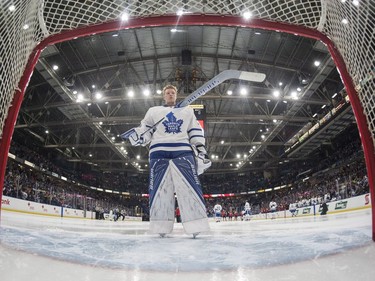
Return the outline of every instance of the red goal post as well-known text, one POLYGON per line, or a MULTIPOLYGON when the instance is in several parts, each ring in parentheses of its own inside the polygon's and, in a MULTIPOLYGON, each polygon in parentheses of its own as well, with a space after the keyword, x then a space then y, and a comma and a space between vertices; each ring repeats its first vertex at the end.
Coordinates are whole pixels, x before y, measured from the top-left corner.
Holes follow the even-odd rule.
POLYGON ((374 206, 375 160, 374 146, 375 118, 375 2, 370 0, 249 0, 237 1, 221 0, 211 1, 193 0, 177 1, 155 0, 131 1, 109 0, 63 1, 41 0, 9 0, 1 2, 0 27, 1 44, 0 85, 0 179, 2 192, 9 147, 15 124, 27 85, 41 52, 46 46, 78 37, 128 28, 135 28, 182 25, 211 25, 275 30, 321 40, 327 47, 336 65, 346 89, 355 115, 364 151, 372 202, 372 237, 375 242, 375 210, 374 206), (251 13, 252 18, 247 20, 243 16, 245 12, 251 13), (129 17, 127 21, 120 20, 126 13, 129 17), (179 11, 186 12, 179 16, 175 14, 179 11))

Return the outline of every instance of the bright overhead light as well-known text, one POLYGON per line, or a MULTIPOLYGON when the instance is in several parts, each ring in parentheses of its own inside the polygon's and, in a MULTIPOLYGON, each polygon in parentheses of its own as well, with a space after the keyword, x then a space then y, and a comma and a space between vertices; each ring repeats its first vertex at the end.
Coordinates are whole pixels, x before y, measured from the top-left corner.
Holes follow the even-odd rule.
POLYGON ((291 91, 291 95, 292 99, 296 99, 294 100, 298 99, 298 95, 297 92, 293 91, 292 93, 291 91))
POLYGON ((302 90, 299 86, 297 89, 298 92, 301 92, 302 90))
POLYGON ((267 101, 268 103, 272 101, 270 100, 269 98, 267 101))
POLYGON ((102 125, 104 123, 101 121, 100 120, 99 125, 102 125))
POLYGON ((247 89, 245 88, 241 88, 240 90, 240 94, 243 95, 247 95, 247 89))
POLYGON ((320 64, 320 61, 314 61, 314 64, 317 68, 320 64))
POLYGON ((78 102, 82 101, 84 97, 83 96, 82 94, 78 94, 77 97, 77 102, 78 102))
POLYGON ((334 99, 337 95, 337 93, 334 94, 334 96, 333 94, 331 98, 334 99))
POLYGON ((159 89, 155 92, 160 95, 162 92, 163 91, 159 89))
POLYGON ((97 86, 93 84, 91 87, 93 88, 91 89, 95 89, 96 87, 97 86))
POLYGON ((255 35, 261 35, 261 32, 255 32, 255 35))
POLYGON ((317 116, 317 113, 316 113, 312 116, 313 118, 317 116))
POLYGON ((229 90, 227 91, 227 95, 232 95, 233 93, 233 91, 229 90))
POLYGON ((265 139, 265 135, 261 135, 261 138, 264 139, 265 139))
POLYGON ((113 34, 112 33, 112 37, 118 37, 120 35, 117 33, 113 34))
POLYGON ((143 91, 144 96, 149 96, 150 94, 150 90, 146 89, 143 91))
POLYGON ((137 155, 136 158, 137 159, 139 160, 140 159, 140 155, 137 155))
POLYGON ((347 23, 348 25, 348 20, 344 18, 344 20, 343 18, 341 22, 346 25, 347 23))
POLYGON ((170 31, 173 33, 177 32, 177 29, 175 28, 171 29, 170 31))
POLYGON ((222 141, 219 143, 224 144, 224 140, 220 140, 222 141))
POLYGON ((279 97, 280 95, 280 91, 278 90, 274 90, 273 93, 274 98, 275 97, 279 97))
POLYGON ((44 131, 46 132, 44 133, 49 134, 49 131, 47 130, 44 131))
POLYGON ((279 84, 277 85, 282 86, 283 84, 283 82, 279 82, 279 84))
POLYGON ((241 155, 239 154, 236 155, 237 158, 241 158, 241 155))
POLYGON ((321 109, 322 108, 323 110, 326 106, 327 105, 322 105, 321 109))
POLYGON ((9 8, 9 12, 10 10, 11 12, 15 11, 15 5, 10 5, 12 6, 9 6, 8 10, 9 8))
POLYGON ((243 13, 243 17, 245 20, 249 20, 252 16, 252 13, 248 11, 247 11, 243 13))
POLYGON ((95 94, 95 98, 99 100, 103 97, 102 93, 98 92, 95 94))
POLYGON ((359 1, 357 0, 353 0, 352 2, 354 6, 359 6, 359 1))
POLYGON ((75 94, 79 93, 75 90, 74 89, 73 94, 77 95, 75 94))
POLYGON ((275 119, 273 119, 273 123, 276 123, 278 121, 275 119))
POLYGON ((134 93, 131 89, 129 92, 128 90, 127 96, 130 97, 134 97, 134 93))
POLYGON ((54 65, 52 66, 53 70, 58 70, 59 69, 58 65, 54 65))
POLYGON ((27 25, 26 23, 23 27, 24 30, 28 29, 29 27, 28 23, 27 25))
POLYGON ((127 13, 123 13, 121 16, 121 20, 123 21, 127 21, 129 19, 129 15, 127 13))

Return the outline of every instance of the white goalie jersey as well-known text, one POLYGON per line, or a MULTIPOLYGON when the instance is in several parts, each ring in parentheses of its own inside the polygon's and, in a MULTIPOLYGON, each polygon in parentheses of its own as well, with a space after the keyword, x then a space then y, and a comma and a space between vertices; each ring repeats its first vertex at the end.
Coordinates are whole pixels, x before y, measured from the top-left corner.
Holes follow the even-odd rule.
POLYGON ((198 148, 204 148, 205 142, 204 133, 200 125, 196 119, 192 108, 188 107, 177 108, 165 106, 156 106, 149 109, 141 123, 140 127, 136 128, 139 133, 146 132, 143 136, 143 145, 150 143, 150 155, 155 152, 160 151, 192 151, 191 145, 194 145, 198 148))

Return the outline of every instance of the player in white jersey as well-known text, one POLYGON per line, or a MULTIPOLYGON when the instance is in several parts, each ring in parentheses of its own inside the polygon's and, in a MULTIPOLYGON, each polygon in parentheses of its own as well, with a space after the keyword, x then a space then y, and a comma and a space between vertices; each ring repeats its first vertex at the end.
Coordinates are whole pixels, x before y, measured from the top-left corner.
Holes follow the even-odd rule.
POLYGON ((273 199, 272 200, 269 204, 269 208, 271 212, 271 219, 275 219, 276 218, 277 204, 273 199))
POLYGON ((296 203, 293 203, 289 204, 289 211, 291 212, 292 216, 292 217, 296 217, 297 215, 297 205, 296 203))
POLYGON ((149 150, 150 166, 149 200, 150 208, 150 233, 158 233, 162 237, 172 232, 174 221, 175 199, 176 194, 181 214, 181 218, 184 229, 187 234, 193 234, 194 239, 198 233, 209 231, 209 227, 203 195, 197 172, 197 163, 203 163, 195 159, 204 160, 205 164, 210 163, 205 146, 205 140, 202 128, 197 121, 192 108, 188 107, 176 107, 177 88, 168 84, 163 90, 165 105, 152 107, 147 112, 139 127, 131 129, 121 136, 128 138, 133 145, 145 145, 150 144, 149 150))
POLYGON ((246 222, 247 221, 251 219, 251 207, 249 203, 247 202, 246 201, 244 208, 243 218, 246 222))
POLYGON ((221 220, 221 215, 222 207, 221 205, 217 203, 214 207, 215 219, 216 222, 220 222, 221 220))

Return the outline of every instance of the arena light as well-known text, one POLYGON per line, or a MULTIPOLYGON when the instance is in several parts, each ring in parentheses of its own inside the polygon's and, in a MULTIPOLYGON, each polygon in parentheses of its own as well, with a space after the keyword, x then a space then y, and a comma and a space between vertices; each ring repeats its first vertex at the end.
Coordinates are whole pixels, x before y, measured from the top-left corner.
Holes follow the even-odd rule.
POLYGON ((150 94, 150 90, 149 89, 145 89, 143 92, 144 97, 145 96, 149 96, 150 94))
POLYGON ((253 14, 249 11, 247 11, 243 13, 243 17, 246 21, 247 20, 251 19, 252 15, 253 14))
POLYGON ((128 21, 129 17, 128 13, 124 12, 124 14, 123 12, 120 18, 121 18, 121 21, 128 21))
POLYGON ((102 99, 103 96, 102 93, 98 92, 95 94, 95 98, 98 100, 102 99))
POLYGON ((11 5, 10 7, 9 5, 9 9, 8 7, 9 11, 13 12, 14 10, 15 12, 15 7, 16 9, 15 5, 11 5))
POLYGON ((241 88, 240 90, 240 94, 243 96, 247 95, 247 89, 245 88, 241 88))

